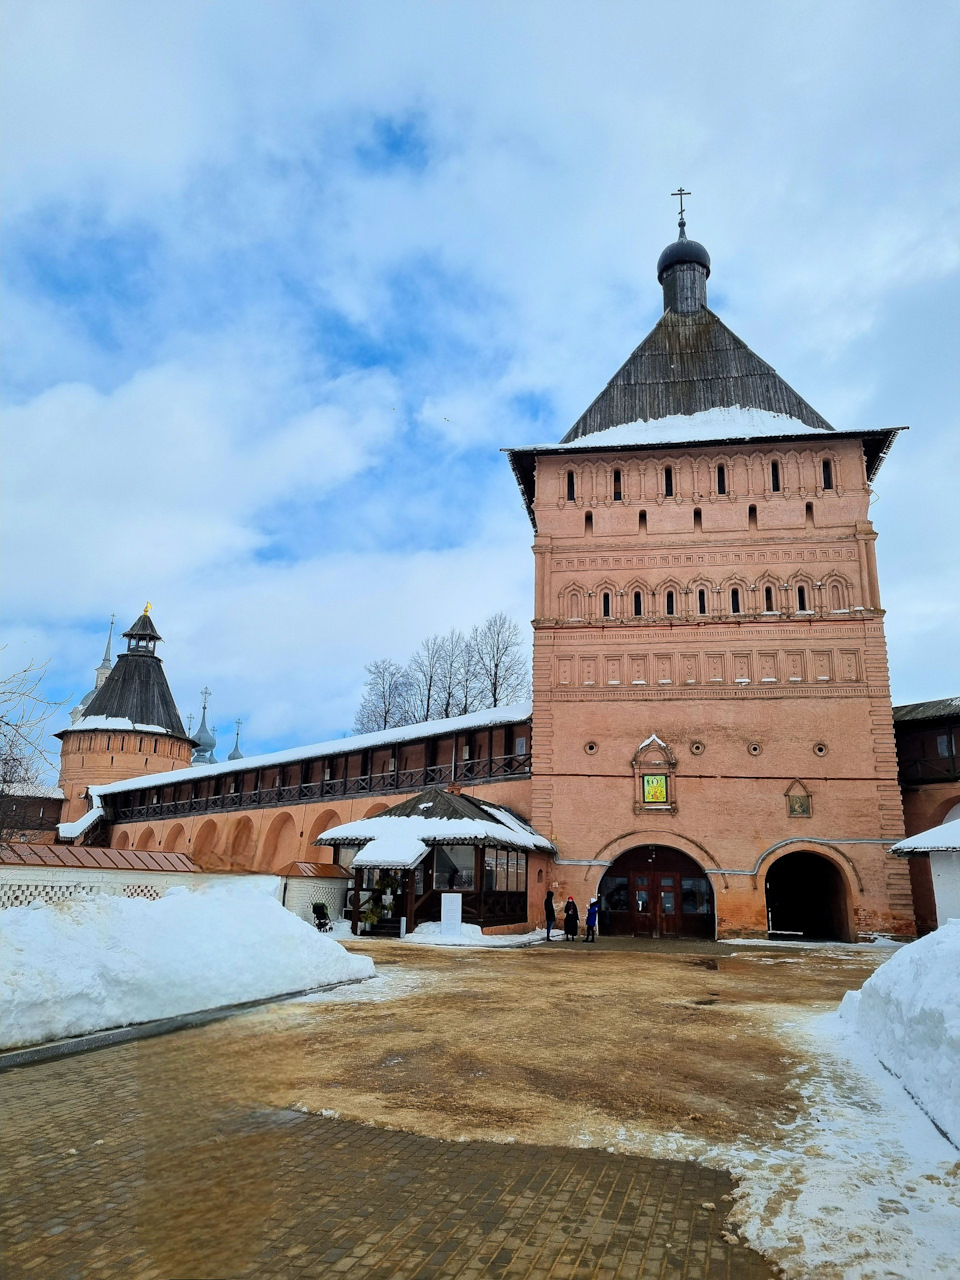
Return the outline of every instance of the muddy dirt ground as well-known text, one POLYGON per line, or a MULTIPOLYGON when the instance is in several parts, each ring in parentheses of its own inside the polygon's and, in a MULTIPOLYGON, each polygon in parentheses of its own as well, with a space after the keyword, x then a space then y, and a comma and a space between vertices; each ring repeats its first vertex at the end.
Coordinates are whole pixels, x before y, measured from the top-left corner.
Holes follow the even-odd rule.
POLYGON ((387 999, 376 999, 363 987, 343 989, 336 1001, 284 1003, 179 1037, 183 1049, 195 1048, 197 1071, 213 1058, 231 1066, 216 1088, 239 1102, 308 1109, 443 1138, 513 1138, 519 1141, 574 1144, 587 1132, 593 1144, 619 1132, 680 1133, 711 1141, 775 1139, 775 1123, 789 1121, 801 1101, 790 1087, 801 1059, 781 1042, 781 1024, 835 1007, 846 990, 858 987, 888 953, 884 951, 744 949, 734 955, 678 950, 659 952, 561 942, 514 951, 451 950, 385 942, 349 943, 348 948, 374 955, 387 999))

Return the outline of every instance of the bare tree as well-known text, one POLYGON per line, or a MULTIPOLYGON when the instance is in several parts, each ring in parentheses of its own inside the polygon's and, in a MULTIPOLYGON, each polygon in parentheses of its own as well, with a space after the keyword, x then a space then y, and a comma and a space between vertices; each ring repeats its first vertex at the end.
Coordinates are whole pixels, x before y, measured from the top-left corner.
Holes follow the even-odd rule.
POLYGON ((490 616, 483 624, 472 629, 470 637, 470 645, 476 669, 478 706, 486 708, 512 703, 529 696, 530 678, 519 626, 501 611, 490 616))
POLYGON ((354 727, 357 733, 375 732, 409 723, 405 716, 407 673, 405 668, 390 659, 379 659, 366 666, 367 678, 364 687, 363 699, 356 715, 354 727))
POLYGON ((0 838, 6 838, 9 832, 20 825, 15 816, 18 798, 29 793, 29 789, 41 785, 44 774, 56 766, 45 745, 46 726, 49 719, 64 704, 46 698, 42 691, 42 682, 46 673, 46 664, 30 662, 26 667, 0 678, 0 838))
POLYGON ((448 718, 464 714, 474 709, 473 699, 474 695, 473 663, 468 640, 460 630, 453 628, 442 638, 440 694, 436 702, 436 718, 448 718))
POLYGON ((445 642, 447 638, 436 634, 423 640, 407 664, 404 715, 407 723, 420 723, 437 717, 437 707, 440 700, 446 662, 445 642))
POLYGON ((455 627, 443 635, 434 635, 423 640, 404 668, 390 659, 380 659, 366 667, 368 677, 355 723, 357 733, 465 715, 473 711, 506 704, 529 696, 530 676, 521 629, 502 612, 490 616, 482 625, 474 626, 468 636, 455 627))

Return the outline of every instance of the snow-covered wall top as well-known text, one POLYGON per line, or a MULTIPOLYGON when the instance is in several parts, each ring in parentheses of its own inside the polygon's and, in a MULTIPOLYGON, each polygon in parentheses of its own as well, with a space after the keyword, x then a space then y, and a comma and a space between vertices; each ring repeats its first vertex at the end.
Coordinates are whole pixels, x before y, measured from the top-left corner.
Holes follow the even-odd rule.
POLYGON ((230 762, 138 776, 113 783, 89 787, 91 796, 113 795, 149 786, 153 788, 183 781, 285 764, 316 757, 348 754, 379 747, 430 737, 445 736, 472 730, 514 723, 528 719, 533 712, 530 701, 508 706, 501 706, 458 717, 420 723, 374 733, 348 737, 246 758, 237 762, 230 762))
POLYGON ((826 439, 831 434, 820 428, 811 427, 798 419, 766 410, 741 407, 712 408, 692 415, 674 415, 650 421, 638 421, 595 432, 561 445, 554 443, 530 447, 534 449, 556 452, 583 451, 614 446, 660 445, 748 440, 782 436, 812 436, 826 439))

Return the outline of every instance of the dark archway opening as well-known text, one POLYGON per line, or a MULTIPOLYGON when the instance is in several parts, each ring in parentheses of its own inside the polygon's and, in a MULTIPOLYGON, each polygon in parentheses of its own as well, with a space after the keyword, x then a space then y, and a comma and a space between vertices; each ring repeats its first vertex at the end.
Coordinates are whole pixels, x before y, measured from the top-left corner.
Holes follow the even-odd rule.
POLYGON ((701 866, 690 857, 673 848, 656 845, 646 845, 625 852, 612 863, 601 879, 598 893, 600 908, 600 933, 644 937, 716 937, 716 922, 713 889, 701 866))
POLYGON ((850 937, 844 880, 838 868, 827 858, 812 852, 796 852, 785 855, 774 863, 767 872, 765 885, 769 936, 778 939, 850 941, 850 937))

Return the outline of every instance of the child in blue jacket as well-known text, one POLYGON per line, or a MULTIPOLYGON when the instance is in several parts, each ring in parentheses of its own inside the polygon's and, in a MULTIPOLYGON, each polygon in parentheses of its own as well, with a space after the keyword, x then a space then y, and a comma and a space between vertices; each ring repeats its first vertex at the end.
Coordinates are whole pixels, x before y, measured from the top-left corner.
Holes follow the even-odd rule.
POLYGON ((589 903, 585 919, 586 927, 586 931, 584 942, 596 942, 596 929, 599 907, 598 899, 594 896, 589 903))

